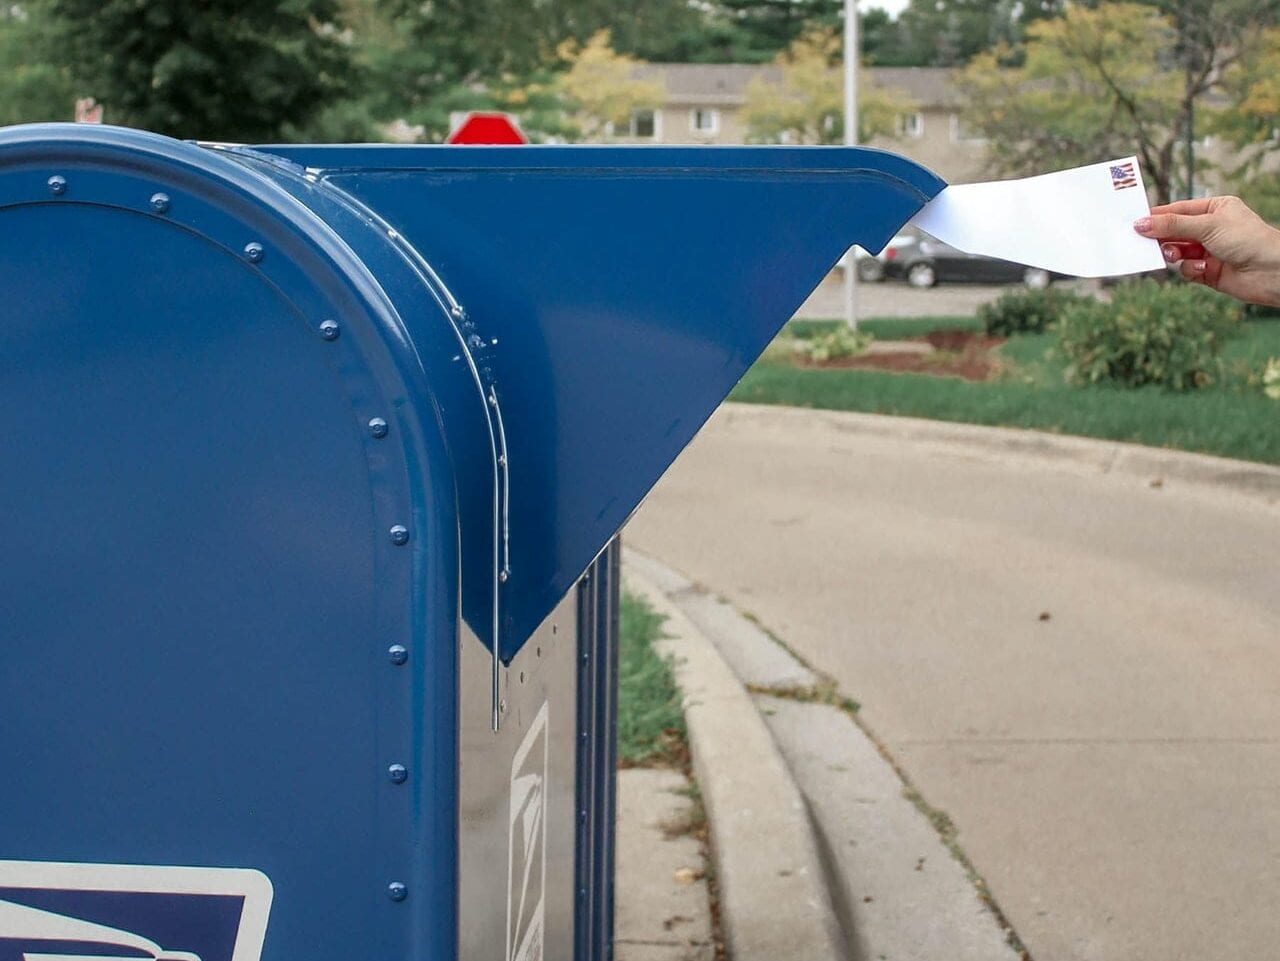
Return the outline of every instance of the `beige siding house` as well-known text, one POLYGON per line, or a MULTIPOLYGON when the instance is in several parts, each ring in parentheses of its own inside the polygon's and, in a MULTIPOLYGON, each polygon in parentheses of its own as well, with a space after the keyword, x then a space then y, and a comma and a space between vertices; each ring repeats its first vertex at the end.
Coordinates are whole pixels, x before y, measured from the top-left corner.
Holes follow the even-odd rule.
MULTIPOLYGON (((742 115, 748 85, 756 78, 775 83, 782 77, 778 68, 772 65, 652 64, 639 69, 642 77, 662 82, 667 94, 661 107, 633 114, 629 129, 616 131, 617 139, 626 142, 676 144, 745 144, 747 132, 742 115)), ((867 71, 875 85, 900 91, 916 104, 919 109, 899 119, 900 136, 876 141, 872 145, 898 152, 935 171, 948 182, 963 182, 982 179, 986 143, 970 136, 959 119, 960 100, 950 80, 951 71, 943 68, 880 68, 867 71)))

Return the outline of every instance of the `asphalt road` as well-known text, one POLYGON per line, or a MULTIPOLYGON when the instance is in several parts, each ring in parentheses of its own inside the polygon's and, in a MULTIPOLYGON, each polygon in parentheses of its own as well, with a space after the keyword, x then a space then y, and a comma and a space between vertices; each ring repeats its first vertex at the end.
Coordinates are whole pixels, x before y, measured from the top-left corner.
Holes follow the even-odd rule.
MULTIPOLYGON (((876 318, 957 315, 971 317, 981 305, 997 298, 1006 291, 1022 289, 1020 285, 994 285, 949 283, 926 289, 915 289, 901 280, 861 283, 858 287, 858 316, 864 318, 876 318)), ((824 280, 796 313, 796 317, 807 319, 829 319, 843 316, 843 290, 840 272, 833 272, 824 280)), ((1061 281, 1054 285, 1084 292, 1098 290, 1098 283, 1091 281, 1061 281)))
POLYGON ((873 437, 840 428, 839 419, 783 409, 729 407, 718 414, 667 475, 626 531, 628 540, 753 614, 863 704, 863 717, 928 801, 951 815, 964 847, 1037 961, 1207 961, 1275 957, 1280 928, 1280 510, 1234 497, 1003 454, 873 437))

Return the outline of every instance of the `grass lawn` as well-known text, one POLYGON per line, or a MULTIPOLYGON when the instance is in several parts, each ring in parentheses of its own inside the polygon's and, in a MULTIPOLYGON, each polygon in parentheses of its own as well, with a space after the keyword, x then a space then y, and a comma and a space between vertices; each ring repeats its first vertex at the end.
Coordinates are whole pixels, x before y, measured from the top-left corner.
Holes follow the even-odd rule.
POLYGON ((660 764, 681 764, 686 750, 686 731, 679 691, 675 683, 670 663, 654 651, 653 642, 660 637, 663 618, 656 613, 639 597, 624 592, 621 605, 619 653, 618 751, 621 766, 638 766, 660 764))
MULTIPOLYGON (((1280 465, 1280 403, 1266 398, 1249 376, 1257 377, 1268 357, 1280 357, 1280 321, 1255 319, 1242 325, 1242 333, 1225 350, 1228 372, 1221 385, 1180 395, 1156 389, 1129 390, 1069 386, 1062 381, 1063 362, 1053 354, 1054 334, 1013 337, 1000 351, 1008 369, 999 380, 972 384, 956 378, 862 370, 805 370, 777 360, 763 359, 749 371, 729 398, 736 401, 892 414, 980 424, 1020 427, 1190 450, 1280 465)), ((874 320, 859 325, 882 336, 910 336, 897 320, 874 320)), ((928 330, 974 325, 974 318, 920 318, 917 322, 928 330)), ((813 336, 814 326, 793 331, 794 320, 787 330, 813 336)))

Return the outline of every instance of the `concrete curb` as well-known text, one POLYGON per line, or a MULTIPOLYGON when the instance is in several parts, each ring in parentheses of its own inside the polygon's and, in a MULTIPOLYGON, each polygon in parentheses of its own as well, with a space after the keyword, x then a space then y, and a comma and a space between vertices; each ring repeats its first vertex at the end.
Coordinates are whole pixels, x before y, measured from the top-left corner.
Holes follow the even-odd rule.
POLYGON ((1131 477, 1148 482, 1170 480, 1217 491, 1226 490, 1270 505, 1280 503, 1280 467, 1239 460, 1134 444, 1011 428, 954 423, 901 416, 736 403, 726 403, 721 409, 733 418, 758 416, 764 412, 808 421, 851 433, 932 444, 980 453, 1011 454, 1062 464, 1073 464, 1108 474, 1131 477))
MULTIPOLYGON (((688 716, 695 765, 710 817, 718 864, 747 850, 746 862, 762 853, 758 838, 767 837, 783 850, 797 841, 744 823, 725 830, 710 796, 723 788, 720 778, 735 776, 755 790, 760 777, 749 768, 761 757, 782 765, 786 788, 769 787, 767 794, 795 810, 792 794, 801 797, 803 825, 791 827, 794 835, 803 834, 806 862, 816 849, 820 861, 808 872, 817 879, 836 922, 841 955, 860 959, 889 958, 898 961, 1014 961, 1023 956, 1018 940, 956 850, 950 849, 926 815, 922 802, 869 733, 838 705, 827 679, 815 673, 742 613, 655 559, 627 548, 624 552, 624 579, 667 619, 666 630, 678 638, 669 650, 679 658, 677 679, 685 692, 707 689, 709 662, 714 657, 714 698, 692 698, 688 716), (736 742, 740 727, 762 727, 767 744, 736 742), (729 768, 699 765, 700 754, 709 750, 729 768), (752 725, 741 716, 743 698, 755 707, 752 725), (731 695, 737 712, 731 719, 720 714, 731 695)), ((794 892, 778 891, 757 907, 722 900, 726 930, 736 921, 739 910, 777 911, 794 892)), ((776 957, 824 957, 800 950, 789 936, 784 945, 793 951, 776 957)), ((762 866, 752 870, 757 877, 770 869, 762 866)))
POLYGON ((693 766, 711 827, 723 933, 732 961, 776 961, 780 958, 803 958, 807 961, 846 961, 843 939, 828 890, 817 843, 804 800, 750 696, 714 646, 667 596, 692 587, 670 579, 659 587, 640 574, 629 560, 624 566, 624 582, 666 618, 660 652, 673 658, 677 681, 683 693, 693 766))

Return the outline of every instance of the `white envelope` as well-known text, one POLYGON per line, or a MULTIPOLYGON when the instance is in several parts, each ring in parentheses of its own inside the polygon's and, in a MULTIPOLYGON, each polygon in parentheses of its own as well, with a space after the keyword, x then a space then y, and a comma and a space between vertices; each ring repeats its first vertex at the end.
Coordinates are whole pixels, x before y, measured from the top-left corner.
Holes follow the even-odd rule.
POLYGON ((1137 157, 1130 157, 1023 179, 947 186, 912 219, 911 223, 944 243, 968 253, 984 255, 1080 277, 1102 277, 1150 271, 1166 266, 1157 241, 1136 234, 1132 223, 1150 211, 1137 157))

